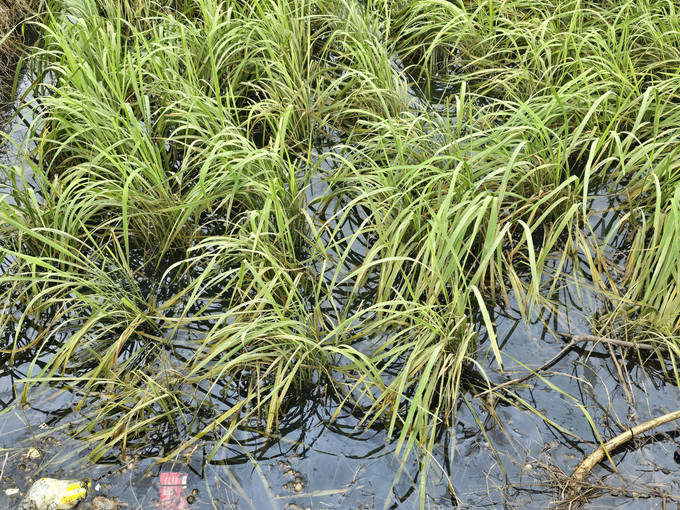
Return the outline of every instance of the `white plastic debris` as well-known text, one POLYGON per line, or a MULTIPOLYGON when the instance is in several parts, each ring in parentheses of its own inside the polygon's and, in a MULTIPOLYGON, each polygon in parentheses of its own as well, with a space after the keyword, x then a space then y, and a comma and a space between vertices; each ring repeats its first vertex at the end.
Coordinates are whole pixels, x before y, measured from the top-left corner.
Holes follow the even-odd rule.
POLYGON ((28 459, 35 460, 42 459, 43 455, 42 451, 38 448, 29 448, 24 456, 28 459))
POLYGON ((10 488, 5 490, 6 495, 11 496, 19 493, 20 491, 20 489, 16 488, 10 488))
POLYGON ((74 508, 82 501, 86 499, 90 484, 90 480, 63 480, 47 478, 42 478, 35 482, 26 495, 19 506, 18 510, 68 510, 74 508))

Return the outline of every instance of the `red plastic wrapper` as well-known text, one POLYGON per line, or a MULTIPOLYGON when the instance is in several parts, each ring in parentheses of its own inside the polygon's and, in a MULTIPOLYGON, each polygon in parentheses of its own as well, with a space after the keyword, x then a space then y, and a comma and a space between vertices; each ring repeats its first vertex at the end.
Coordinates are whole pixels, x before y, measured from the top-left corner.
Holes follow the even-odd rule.
POLYGON ((184 492, 186 488, 187 474, 183 474, 178 472, 165 472, 160 474, 160 506, 161 510, 187 510, 188 506, 184 492))

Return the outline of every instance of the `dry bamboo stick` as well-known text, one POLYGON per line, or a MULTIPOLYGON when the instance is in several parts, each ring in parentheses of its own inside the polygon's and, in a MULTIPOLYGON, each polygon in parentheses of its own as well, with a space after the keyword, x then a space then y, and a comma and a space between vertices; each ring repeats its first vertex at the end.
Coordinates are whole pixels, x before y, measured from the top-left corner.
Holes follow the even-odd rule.
POLYGON ((660 426, 672 421, 680 418, 680 410, 678 410, 655 419, 648 421, 633 428, 615 437, 597 449, 580 464, 570 477, 570 483, 574 484, 581 483, 592 469, 607 455, 613 450, 643 433, 649 430, 660 426))

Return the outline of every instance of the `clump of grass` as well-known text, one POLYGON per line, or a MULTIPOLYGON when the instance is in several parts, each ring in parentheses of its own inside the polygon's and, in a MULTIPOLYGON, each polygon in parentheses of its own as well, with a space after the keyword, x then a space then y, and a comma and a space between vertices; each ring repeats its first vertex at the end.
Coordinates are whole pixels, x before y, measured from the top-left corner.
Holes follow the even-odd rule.
POLYGON ((622 275, 622 286, 621 298, 612 308, 614 310, 600 318, 600 326, 609 331, 618 332, 625 336, 639 341, 665 339, 674 343, 680 333, 680 322, 678 298, 678 282, 680 267, 678 259, 679 221, 679 193, 677 183, 673 195, 664 195, 673 191, 673 187, 667 185, 663 187, 656 176, 652 175, 655 186, 655 193, 645 202, 654 209, 648 212, 641 208, 636 211, 637 215, 626 218, 629 223, 640 222, 640 226, 635 228, 625 269, 622 275))
MULTIPOLYGON (((443 82, 455 90, 464 82, 472 92, 498 99, 486 120, 503 137, 522 132, 517 138, 526 144, 519 159, 527 162, 522 188, 516 188, 518 195, 539 197, 571 180, 571 185, 564 187, 562 207, 552 211, 558 215, 579 203, 567 198, 575 193, 586 196, 589 188, 606 186, 613 190, 624 184, 634 211, 621 220, 636 240, 622 278, 599 278, 601 271, 617 272, 616 264, 608 264, 596 245, 592 273, 595 284, 613 295, 625 296, 616 316, 643 319, 659 333, 675 335, 679 308, 674 304, 673 259, 667 257, 669 245, 648 247, 650 241, 673 238, 672 203, 676 185, 675 156, 677 149, 677 43, 673 35, 675 5, 667 1, 653 4, 560 2, 505 2, 491 7, 480 2, 464 2, 445 5, 435 1, 396 4, 389 37, 408 71, 428 83, 443 82)), ((576 232, 565 246, 592 244, 576 232)))

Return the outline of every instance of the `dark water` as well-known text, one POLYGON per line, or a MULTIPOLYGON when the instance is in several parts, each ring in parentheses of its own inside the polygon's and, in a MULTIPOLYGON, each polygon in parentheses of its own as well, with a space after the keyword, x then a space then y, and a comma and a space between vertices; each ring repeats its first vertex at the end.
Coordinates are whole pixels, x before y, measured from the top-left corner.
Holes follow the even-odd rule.
MULTIPOLYGON (((17 358, 10 368, 9 354, 0 354, 0 458, 2 477, 0 508, 13 508, 21 497, 10 489, 27 490, 32 479, 44 476, 92 478, 93 493, 114 497, 131 509, 164 508, 228 509, 408 509, 420 507, 422 451, 413 450, 405 461, 395 455, 395 444, 383 428, 358 429, 360 417, 345 409, 331 424, 336 404, 319 385, 303 389, 291 401, 277 434, 265 438, 256 428, 243 428, 207 462, 216 441, 206 441, 168 464, 153 465, 178 439, 171 428, 159 430, 151 442, 125 458, 110 456, 92 464, 86 442, 70 438, 69 425, 81 419, 76 408, 82 395, 48 388, 22 407, 16 405, 22 379, 31 373, 32 354, 17 358), (178 489, 184 503, 175 507, 162 502, 161 473, 186 473, 186 483, 178 489), (193 503, 185 500, 197 489, 193 503)), ((472 398, 473 390, 461 396, 454 430, 441 431, 424 481, 425 509, 476 508, 545 508, 567 496, 560 493, 564 480, 599 443, 632 426, 680 408, 680 393, 674 383, 672 368, 652 359, 642 363, 635 352, 609 354, 607 346, 587 344, 573 350, 542 378, 535 378, 509 396, 511 403, 472 398)), ((579 274, 579 285, 567 279, 557 285, 549 306, 536 307, 529 321, 524 321, 515 297, 510 295, 510 308, 496 307, 493 316, 507 374, 498 373, 486 338, 481 338, 479 362, 495 381, 501 382, 541 365, 558 353, 565 343, 551 332, 590 333, 588 318, 606 306, 601 294, 590 290, 591 275, 579 274)), ((589 477, 612 488, 594 493, 586 508, 673 508, 680 493, 678 467, 675 460, 677 425, 670 424, 627 446, 613 456, 616 470, 607 462, 598 465, 589 477)), ((617 229, 618 208, 625 207, 614 195, 591 196, 591 227, 600 241, 617 229)), ((21 151, 32 110, 27 108, 18 116, 4 115, 13 120, 5 128, 17 147, 5 145, 4 164, 25 166, 21 151)), ((366 247, 357 241, 347 262, 348 272, 362 261, 366 247)), ((307 191, 311 203, 325 192, 325 182, 314 178, 307 191)), ((346 235, 363 220, 359 210, 340 227, 346 235)), ((613 254, 624 240, 613 234, 609 249, 613 254)), ((412 90, 413 100, 426 100, 412 90)), ((31 81, 25 77, 19 92, 31 81)), ((333 222, 330 212, 321 220, 333 222)), ((318 148, 320 155, 333 147, 318 148)))

